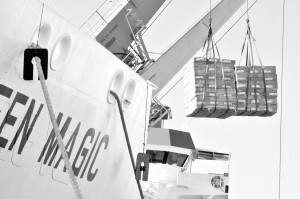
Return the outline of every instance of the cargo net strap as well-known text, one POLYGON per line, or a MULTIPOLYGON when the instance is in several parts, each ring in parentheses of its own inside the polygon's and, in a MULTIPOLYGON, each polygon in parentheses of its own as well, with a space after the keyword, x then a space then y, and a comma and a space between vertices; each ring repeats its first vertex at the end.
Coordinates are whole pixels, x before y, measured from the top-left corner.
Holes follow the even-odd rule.
POLYGON ((58 145, 66 167, 69 177, 71 183, 74 191, 74 193, 77 199, 83 199, 80 189, 71 166, 68 155, 65 148, 60 132, 55 116, 52 104, 50 98, 48 90, 44 76, 41 65, 41 61, 39 57, 34 57, 33 60, 33 64, 36 65, 39 77, 43 92, 47 106, 50 117, 53 127, 58 145))
POLYGON ((224 113, 224 114, 217 116, 220 117, 226 114, 229 110, 229 100, 228 96, 227 87, 225 80, 224 68, 222 62, 219 51, 216 44, 215 43, 213 37, 213 32, 211 26, 211 22, 212 20, 210 19, 209 29, 207 38, 204 43, 203 50, 206 48, 205 56, 206 62, 206 71, 204 81, 204 88, 202 92, 202 103, 201 108, 202 110, 205 98, 207 83, 209 66, 210 64, 210 60, 213 59, 214 69, 214 74, 215 74, 214 78, 215 82, 214 89, 215 89, 214 96, 215 101, 214 102, 214 110, 212 111, 210 116, 214 116, 213 115, 217 109, 217 102, 218 104, 217 96, 218 92, 217 91, 217 62, 216 51, 221 65, 222 77, 222 82, 224 86, 226 99, 227 109, 224 113))
POLYGON ((247 30, 245 38, 243 44, 241 54, 239 61, 239 67, 242 59, 245 48, 246 48, 245 64, 247 71, 247 81, 245 97, 246 97, 246 105, 243 113, 240 114, 240 115, 247 112, 248 111, 249 99, 249 92, 251 96, 250 88, 253 87, 254 91, 255 112, 254 112, 248 116, 255 114, 257 110, 258 112, 258 102, 259 104, 257 97, 258 92, 257 91, 257 77, 259 73, 259 67, 255 68, 254 59, 254 53, 253 46, 255 49, 256 55, 258 59, 260 65, 256 65, 261 67, 263 80, 264 90, 264 95, 266 108, 265 115, 268 111, 268 106, 267 91, 265 79, 265 73, 260 56, 257 49, 255 42, 255 40, 252 34, 249 22, 249 19, 246 20, 247 24, 247 30), (250 77, 251 79, 250 73, 252 73, 253 84, 251 87, 250 82, 250 77))

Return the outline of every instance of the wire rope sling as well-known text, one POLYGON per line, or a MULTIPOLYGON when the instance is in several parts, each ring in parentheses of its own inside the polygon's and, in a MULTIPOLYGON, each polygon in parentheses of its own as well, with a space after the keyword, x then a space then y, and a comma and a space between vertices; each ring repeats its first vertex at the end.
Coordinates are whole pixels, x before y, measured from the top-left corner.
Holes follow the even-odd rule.
POLYGON ((246 23, 247 21, 247 30, 245 38, 243 44, 242 48, 241 55, 238 66, 235 67, 236 79, 237 102, 236 115, 243 116, 271 116, 277 112, 277 87, 278 89, 277 81, 276 66, 263 66, 261 59, 256 46, 254 38, 251 31, 250 25, 249 14, 246 23), (243 67, 240 63, 243 56, 245 50, 245 64, 243 67), (256 64, 254 58, 256 54, 259 64, 256 64))
POLYGON ((222 60, 218 49, 213 38, 213 31, 211 26, 212 22, 211 14, 210 14, 208 35, 204 43, 203 49, 205 53, 203 57, 198 57, 194 58, 194 63, 184 69, 184 93, 185 115, 189 117, 198 117, 221 118, 226 118, 235 114, 236 102, 236 98, 234 68, 235 60, 222 60))

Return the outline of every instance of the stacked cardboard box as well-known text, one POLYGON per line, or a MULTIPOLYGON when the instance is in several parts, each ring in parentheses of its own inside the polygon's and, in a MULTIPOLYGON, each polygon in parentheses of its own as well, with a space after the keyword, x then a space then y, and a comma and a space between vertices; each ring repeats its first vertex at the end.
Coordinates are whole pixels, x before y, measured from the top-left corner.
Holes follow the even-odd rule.
POLYGON ((253 66, 249 67, 243 66, 236 66, 237 105, 236 115, 259 116, 271 116, 277 112, 277 83, 276 66, 253 66))
POLYGON ((191 117, 205 117, 222 118, 226 118, 235 114, 236 102, 236 96, 234 67, 235 61, 233 60, 224 60, 212 59, 206 60, 208 59, 194 58, 194 65, 189 66, 184 69, 184 93, 185 115, 191 117))

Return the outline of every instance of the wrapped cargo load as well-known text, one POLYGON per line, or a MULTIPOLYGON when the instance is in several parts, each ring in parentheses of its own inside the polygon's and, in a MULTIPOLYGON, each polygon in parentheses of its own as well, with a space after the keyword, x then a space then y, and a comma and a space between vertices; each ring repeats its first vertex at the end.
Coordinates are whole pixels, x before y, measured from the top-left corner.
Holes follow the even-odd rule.
POLYGON ((236 115, 243 116, 269 116, 274 115, 277 111, 277 83, 276 66, 263 66, 259 53, 258 53, 254 38, 253 38, 248 18, 246 21, 247 23, 247 31, 245 39, 242 48, 241 57, 239 63, 240 63, 244 50, 245 50, 245 66, 236 66, 237 106, 236 111, 236 115), (255 55, 260 64, 255 64, 255 55))
POLYGON ((194 64, 189 66, 184 69, 184 103, 185 115, 189 117, 201 117, 222 118, 226 118, 235 114, 236 102, 235 73, 234 65, 236 61, 232 60, 221 60, 213 58, 210 59, 194 58, 194 64))
POLYGON ((276 66, 236 66, 236 75, 237 97, 237 102, 236 115, 245 116, 271 116, 277 112, 277 90, 278 86, 277 83, 276 66))
POLYGON ((212 37, 211 18, 210 20, 208 36, 204 44, 203 50, 206 47, 205 59, 199 58, 194 58, 194 65, 187 66, 184 70, 184 103, 185 115, 189 117, 199 117, 222 118, 226 118, 234 115, 239 116, 271 116, 277 112, 277 78, 275 66, 263 66, 255 44, 255 41, 252 35, 249 24, 249 19, 246 20, 247 24, 247 33, 243 44, 241 58, 243 53, 246 48, 246 66, 240 66, 234 67, 236 61, 228 60, 216 59, 216 53, 220 59, 218 48, 214 43, 212 37), (256 51, 260 66, 255 65, 254 58, 253 45, 256 51))

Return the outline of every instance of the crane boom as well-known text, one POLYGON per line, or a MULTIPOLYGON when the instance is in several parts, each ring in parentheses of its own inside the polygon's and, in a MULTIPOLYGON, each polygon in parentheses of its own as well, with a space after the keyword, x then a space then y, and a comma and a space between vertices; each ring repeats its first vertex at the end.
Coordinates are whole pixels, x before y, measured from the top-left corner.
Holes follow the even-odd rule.
MULTIPOLYGON (((150 81, 158 87, 158 89, 153 91, 153 96, 155 96, 182 68, 187 61, 191 59, 194 54, 202 47, 207 36, 209 20, 209 12, 174 44, 155 62, 150 66, 141 72, 141 76, 145 79, 150 81)), ((246 0, 223 0, 217 5, 212 9, 211 14, 213 21, 212 25, 212 29, 215 31, 219 30, 222 25, 241 7, 246 0)))

